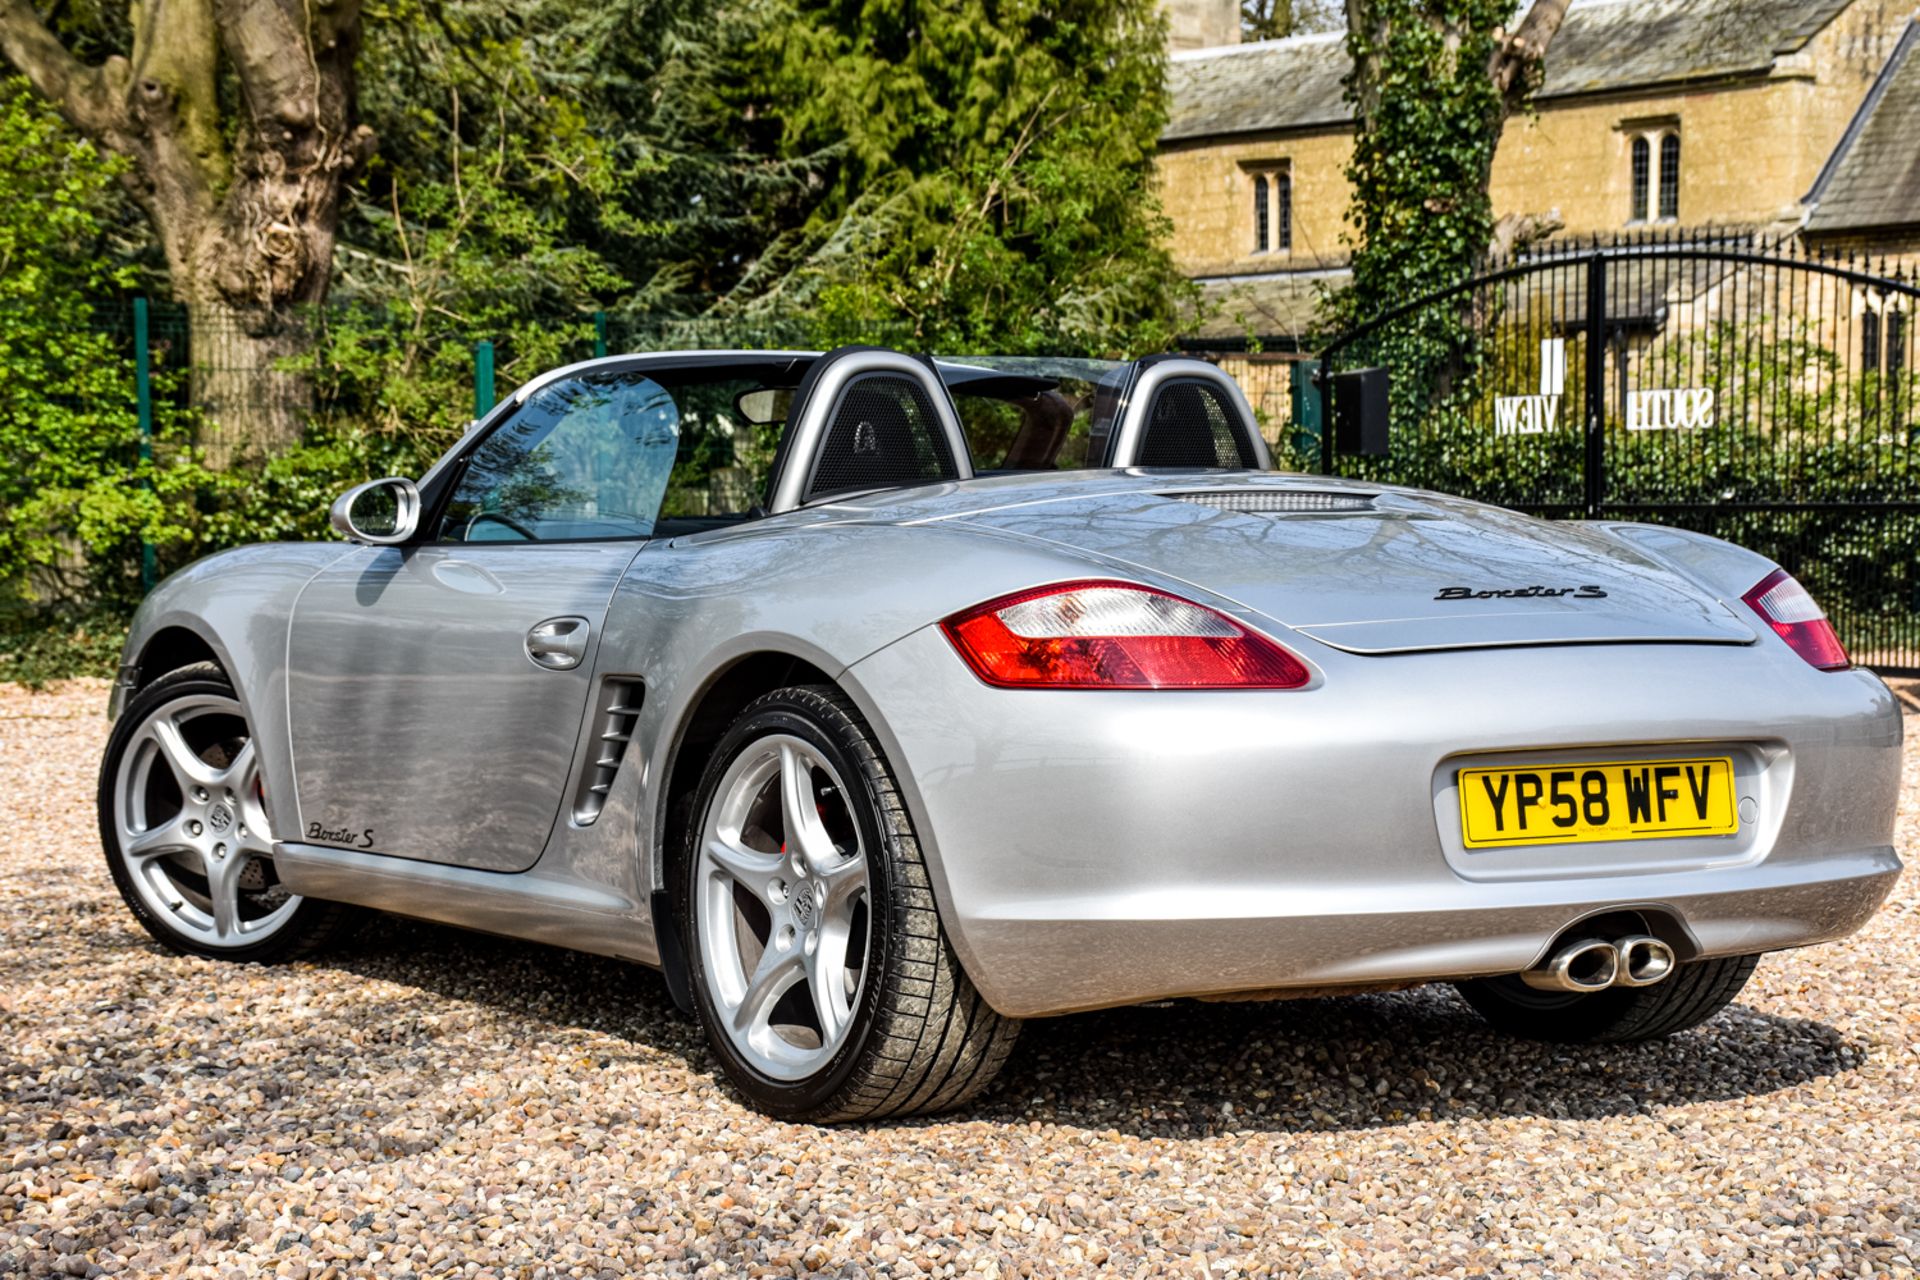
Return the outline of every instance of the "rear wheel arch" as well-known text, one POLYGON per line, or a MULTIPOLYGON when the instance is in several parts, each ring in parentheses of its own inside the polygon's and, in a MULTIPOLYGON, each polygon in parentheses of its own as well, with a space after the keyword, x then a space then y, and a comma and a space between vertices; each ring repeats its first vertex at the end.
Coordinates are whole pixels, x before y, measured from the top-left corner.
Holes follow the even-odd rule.
POLYGON ((656 805, 652 848, 647 851, 653 888, 650 905, 657 947, 671 993, 685 1012, 693 1011, 686 983, 685 954, 677 929, 668 888, 680 872, 686 826, 692 819, 692 802, 711 754, 740 712, 757 698, 781 688, 797 685, 837 685, 833 677, 815 664, 796 654, 775 650, 760 650, 739 656, 714 673, 673 728, 672 745, 656 805))
POLYGON ((782 687, 747 704, 711 752, 694 799, 671 894, 685 937, 689 988, 711 1047, 734 1086, 760 1107, 784 1119, 826 1122, 938 1111, 962 1104, 988 1086, 1012 1049, 1019 1023, 997 1015, 973 986, 950 948, 892 768, 859 707, 844 689, 832 683, 782 687), (833 951, 835 935, 849 944, 844 954, 833 951), (852 1002, 838 1014, 836 992, 852 1002))
POLYGON ((787 651, 761 650, 742 656, 715 674, 674 728, 674 741, 655 815, 653 847, 647 851, 654 889, 650 907, 662 967, 671 991, 685 1012, 693 1010, 685 982, 686 972, 666 887, 677 883, 686 824, 693 820, 692 802, 710 754, 741 711, 756 698, 781 688, 812 684, 834 687, 852 703, 895 773, 895 783, 912 822, 948 937, 967 977, 983 990, 983 967, 964 932, 944 870, 940 842, 903 749, 875 698, 860 680, 858 663, 835 677, 806 658, 787 651))

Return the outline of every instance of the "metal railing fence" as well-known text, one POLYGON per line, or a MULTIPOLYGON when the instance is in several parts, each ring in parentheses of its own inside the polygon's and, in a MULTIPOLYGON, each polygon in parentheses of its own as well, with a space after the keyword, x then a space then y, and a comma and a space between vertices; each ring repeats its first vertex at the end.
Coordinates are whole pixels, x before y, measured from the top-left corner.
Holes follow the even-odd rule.
POLYGON ((1820 258, 1792 244, 1668 234, 1559 248, 1492 265, 1465 282, 1398 306, 1324 345, 1318 359, 1322 415, 1333 420, 1336 374, 1384 366, 1389 376, 1389 450, 1384 457, 1340 456, 1326 430, 1308 440, 1307 469, 1445 491, 1546 517, 1648 521, 1709 532, 1766 554, 1808 583, 1858 659, 1890 671, 1920 671, 1920 373, 1914 348, 1920 286, 1904 263, 1820 258))

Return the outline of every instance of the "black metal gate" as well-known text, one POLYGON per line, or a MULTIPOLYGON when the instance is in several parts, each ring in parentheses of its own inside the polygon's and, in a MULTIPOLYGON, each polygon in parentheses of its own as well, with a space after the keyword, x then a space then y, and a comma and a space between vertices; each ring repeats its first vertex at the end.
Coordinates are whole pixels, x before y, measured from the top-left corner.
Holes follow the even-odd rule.
POLYGON ((1910 278, 1743 241, 1656 241, 1577 247, 1529 256, 1383 314, 1325 347, 1320 364, 1323 433, 1294 437, 1294 467, 1446 491, 1549 517, 1643 520, 1688 527, 1752 547, 1795 573, 1820 598, 1857 660, 1885 671, 1920 672, 1920 380, 1913 349, 1920 290, 1910 278), (1344 455, 1334 449, 1335 374, 1380 366, 1389 370, 1389 448, 1381 457, 1344 455))

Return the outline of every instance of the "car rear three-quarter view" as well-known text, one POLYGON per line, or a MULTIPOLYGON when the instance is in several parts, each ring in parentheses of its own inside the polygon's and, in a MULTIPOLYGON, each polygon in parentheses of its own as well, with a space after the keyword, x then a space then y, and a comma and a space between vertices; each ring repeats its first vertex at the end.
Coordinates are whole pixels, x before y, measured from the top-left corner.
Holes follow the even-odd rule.
POLYGON ((1428 492, 1274 472, 1239 388, 1199 361, 933 360, 855 347, 831 353, 694 353, 614 358, 549 374, 486 418, 424 479, 365 485, 338 504, 343 543, 249 548, 182 571, 150 597, 128 643, 101 792, 103 838, 123 895, 162 943, 206 954, 268 960, 318 944, 353 903, 657 964, 740 1092, 774 1115, 827 1122, 958 1106, 991 1083, 1026 1018, 1172 998, 1284 999, 1447 982, 1502 1031, 1564 1042, 1644 1040, 1693 1028, 1733 1000, 1763 953, 1845 937, 1892 888, 1902 719, 1885 685, 1852 665, 1815 601, 1777 564, 1726 543, 1668 527, 1540 521, 1428 492))

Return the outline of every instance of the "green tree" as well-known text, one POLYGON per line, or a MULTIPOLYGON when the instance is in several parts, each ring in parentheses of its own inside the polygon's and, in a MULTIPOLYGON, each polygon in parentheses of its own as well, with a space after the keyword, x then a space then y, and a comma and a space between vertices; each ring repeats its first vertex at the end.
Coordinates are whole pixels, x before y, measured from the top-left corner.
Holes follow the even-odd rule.
POLYGON ((764 0, 731 56, 744 72, 714 81, 738 149, 805 168, 806 193, 772 209, 778 232, 717 305, 721 315, 812 314, 832 337, 865 337, 950 350, 981 348, 1110 351, 1158 346, 1171 338, 1188 294, 1164 248, 1166 225, 1155 194, 1154 150, 1165 115, 1164 28, 1152 0, 923 4, 902 0, 764 0))
POLYGON ((117 180, 126 166, 73 134, 19 77, 0 77, 0 185, 9 195, 0 204, 0 513, 0 608, 9 613, 69 600, 126 600, 137 595, 141 538, 175 544, 189 535, 179 516, 181 495, 194 493, 205 477, 181 447, 177 420, 163 413, 159 463, 141 461, 128 345, 96 316, 94 304, 129 286, 134 277, 110 235, 123 216, 117 180))
POLYGON ((53 6, 66 41, 28 0, 0 0, 0 52, 78 132, 125 162, 120 171, 130 195, 146 213, 167 264, 169 285, 192 319, 196 401, 211 411, 209 446, 215 460, 265 455, 298 439, 306 405, 299 379, 257 376, 302 345, 297 312, 326 298, 343 184, 374 142, 355 117, 354 68, 360 25, 360 0, 145 0, 127 5, 53 6))
POLYGON ((1516 9, 1513 0, 1347 0, 1347 44, 1354 63, 1346 93, 1354 109, 1356 137, 1348 173, 1353 192, 1351 219, 1357 231, 1352 284, 1341 296, 1336 317, 1349 322, 1463 279, 1484 260, 1493 239, 1494 221, 1488 189, 1492 164, 1506 121, 1536 88, 1545 52, 1564 20, 1570 0, 1535 0, 1516 28, 1506 28, 1516 9))

